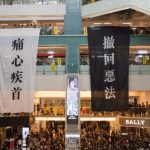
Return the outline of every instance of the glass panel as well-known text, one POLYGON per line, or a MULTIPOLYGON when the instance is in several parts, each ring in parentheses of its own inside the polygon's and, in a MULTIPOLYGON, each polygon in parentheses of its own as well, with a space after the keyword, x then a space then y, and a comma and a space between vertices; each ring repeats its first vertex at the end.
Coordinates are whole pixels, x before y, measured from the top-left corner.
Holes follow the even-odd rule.
POLYGON ((59 4, 62 3, 63 4, 67 1, 65 0, 0 0, 0 5, 7 5, 22 4, 28 4, 26 5, 31 4, 59 4))
POLYGON ((22 0, 22 4, 36 4, 38 0, 22 0))
POLYGON ((14 4, 21 4, 23 2, 20 0, 15 0, 11 3, 14 4))
POLYGON ((0 0, 0 5, 3 5, 3 0, 0 0))

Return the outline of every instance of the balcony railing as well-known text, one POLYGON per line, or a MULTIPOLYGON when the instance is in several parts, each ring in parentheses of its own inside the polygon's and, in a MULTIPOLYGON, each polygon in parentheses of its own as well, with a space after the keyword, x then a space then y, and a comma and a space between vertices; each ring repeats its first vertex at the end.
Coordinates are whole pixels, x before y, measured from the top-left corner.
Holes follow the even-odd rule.
MULTIPOLYGON (((38 63, 36 67, 36 72, 40 74, 65 74, 66 72, 66 67, 65 62, 64 60, 63 64, 52 63, 46 62, 41 62, 40 64, 38 63)), ((131 74, 135 73, 136 74, 150 74, 150 64, 144 65, 140 64, 142 63, 139 63, 135 64, 130 64, 129 67, 129 73, 131 74)), ((89 63, 82 63, 80 64, 79 73, 82 74, 89 74, 89 63)))
POLYGON ((101 0, 83 0, 83 5, 85 5, 97 2, 98 1, 103 1, 101 0))
MULTIPOLYGON (((65 4, 66 2, 66 0, 0 0, 0 5, 12 5, 19 4, 23 5, 26 4, 24 5, 29 4, 47 4, 45 5, 50 4, 62 4, 60 3, 65 4)), ((99 1, 103 1, 101 0, 83 0, 82 5, 85 5, 93 3, 99 1)))
POLYGON ((37 4, 41 5, 40 4, 46 5, 51 4, 65 4, 66 2, 66 0, 0 0, 0 5, 18 5, 16 4, 22 5, 37 4))
MULTIPOLYGON (((37 65, 36 70, 37 73, 42 74, 65 74, 66 72, 66 66, 64 65, 57 65, 53 66, 47 65, 37 65)), ((129 68, 129 73, 142 74, 150 74, 150 65, 130 65, 129 68)), ((83 74, 89 74, 89 65, 80 65, 80 72, 78 73, 83 74)))
MULTIPOLYGON (((150 106, 146 106, 148 107, 129 107, 128 111, 124 112, 116 112, 118 111, 110 112, 93 112, 90 107, 81 107, 80 112, 81 117, 114 117, 119 116, 136 117, 150 117, 150 106)), ((38 112, 37 110, 31 114, 27 113, 18 113, 12 114, 10 113, 0 114, 0 117, 18 117, 29 116, 29 115, 37 117, 43 116, 46 117, 64 117, 65 115, 65 108, 63 107, 46 107, 46 110, 43 106, 42 108, 38 108, 38 112)))

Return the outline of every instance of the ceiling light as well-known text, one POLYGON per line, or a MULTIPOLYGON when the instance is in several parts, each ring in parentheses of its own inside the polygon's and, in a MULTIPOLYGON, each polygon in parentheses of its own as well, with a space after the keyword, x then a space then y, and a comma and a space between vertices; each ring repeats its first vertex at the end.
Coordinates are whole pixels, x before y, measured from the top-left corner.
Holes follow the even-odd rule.
POLYGON ((8 24, 0 24, 0 25, 4 26, 8 26, 8 24))
POLYGON ((106 25, 111 24, 113 23, 108 22, 104 22, 104 24, 108 24, 106 25))
POLYGON ((97 25, 102 24, 101 22, 97 23, 99 22, 93 24, 97 25))
POLYGON ((132 30, 136 30, 137 28, 136 27, 132 27, 132 30))
POLYGON ((51 50, 46 53, 51 54, 47 57, 49 58, 53 58, 54 56, 54 52, 55 51, 51 50))
POLYGON ((139 58, 142 58, 144 56, 142 55, 138 55, 139 58))
POLYGON ((54 54, 54 52, 55 51, 51 50, 46 53, 50 54, 54 54))
POLYGON ((138 50, 138 54, 147 54, 147 50, 138 50))
POLYGON ((64 25, 64 23, 56 23, 56 25, 64 25))
POLYGON ((130 25, 132 23, 130 22, 123 22, 122 24, 126 25, 130 25))

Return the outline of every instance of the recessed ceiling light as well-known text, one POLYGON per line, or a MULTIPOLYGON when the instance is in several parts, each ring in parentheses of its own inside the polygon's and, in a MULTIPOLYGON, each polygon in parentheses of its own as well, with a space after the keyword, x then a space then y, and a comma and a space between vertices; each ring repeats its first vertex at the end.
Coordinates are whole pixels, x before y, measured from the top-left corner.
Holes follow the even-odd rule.
POLYGON ((104 24, 113 24, 110 22, 104 22, 104 24))
POLYGON ((102 24, 101 22, 97 23, 99 22, 93 24, 97 25, 102 24))
POLYGON ((130 22, 124 22, 121 24, 125 24, 130 25, 132 23, 130 22))
POLYGON ((138 54, 147 54, 147 50, 138 50, 138 54))

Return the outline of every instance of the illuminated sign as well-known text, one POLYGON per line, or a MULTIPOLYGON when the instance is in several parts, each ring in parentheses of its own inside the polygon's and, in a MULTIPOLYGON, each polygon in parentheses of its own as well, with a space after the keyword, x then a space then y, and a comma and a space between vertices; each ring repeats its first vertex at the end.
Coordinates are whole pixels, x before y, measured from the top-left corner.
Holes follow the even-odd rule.
POLYGON ((137 127, 150 128, 150 119, 148 118, 140 118, 138 117, 139 118, 134 117, 136 118, 132 117, 133 118, 129 117, 131 118, 127 117, 120 117, 119 119, 119 123, 121 126, 130 127, 137 127))
POLYGON ((23 144, 22 142, 23 146, 26 146, 26 142, 29 135, 29 127, 23 127, 22 130, 23 144))
POLYGON ((78 82, 78 77, 76 76, 68 76, 67 81, 67 96, 66 94, 67 98, 66 96, 67 102, 67 124, 78 124, 78 120, 79 112, 78 108, 79 102, 78 104, 79 97, 78 82))
POLYGON ((145 121, 146 120, 128 120, 128 119, 125 121, 128 126, 128 124, 131 125, 144 125, 145 121))

